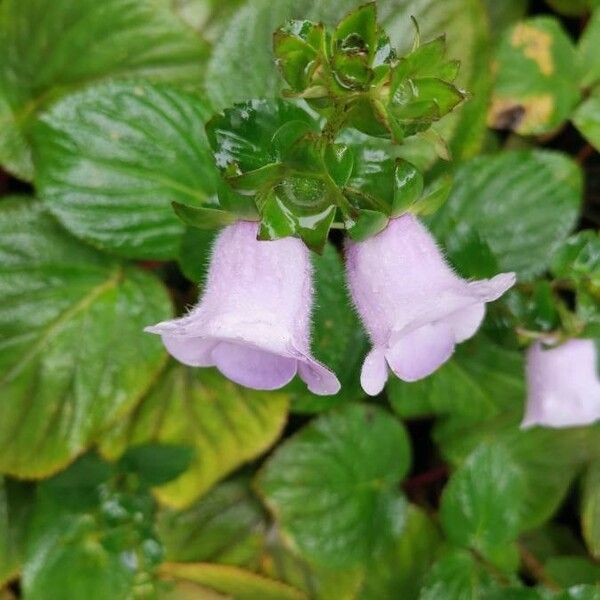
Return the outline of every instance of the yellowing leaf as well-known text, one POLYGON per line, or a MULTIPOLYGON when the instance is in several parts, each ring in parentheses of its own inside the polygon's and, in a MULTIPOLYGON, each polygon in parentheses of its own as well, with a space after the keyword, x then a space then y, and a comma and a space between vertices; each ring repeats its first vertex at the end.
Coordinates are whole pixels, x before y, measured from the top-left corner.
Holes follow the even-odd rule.
POLYGON ((263 577, 236 567, 205 563, 164 563, 161 568, 162 574, 168 578, 190 581, 199 584, 236 600, 307 600, 306 596, 301 592, 283 583, 263 577))
POLYGON ((0 471, 20 477, 44 477, 62 468, 91 445, 98 435, 131 410, 146 392, 163 365, 166 355, 159 342, 143 332, 144 325, 170 317, 172 308, 165 289, 160 282, 148 273, 101 254, 71 237, 38 204, 16 199, 3 201, 0 211, 0 398, 0 471))
POLYGON ((150 441, 188 445, 194 448, 195 456, 189 469, 178 478, 156 490, 157 497, 167 505, 177 508, 188 506, 214 484, 239 466, 255 458, 271 446, 279 436, 286 421, 289 401, 287 395, 274 392, 261 392, 245 389, 235 385, 211 369, 190 369, 177 365, 169 369, 156 385, 127 423, 103 441, 102 450, 108 456, 118 455, 126 444, 135 445, 150 441))
POLYGON ((580 97, 577 74, 575 47, 557 19, 545 16, 523 20, 504 33, 500 40, 493 65, 495 81, 491 105, 488 114, 488 125, 500 129, 510 129, 524 135, 537 135, 553 131, 567 119, 580 97))

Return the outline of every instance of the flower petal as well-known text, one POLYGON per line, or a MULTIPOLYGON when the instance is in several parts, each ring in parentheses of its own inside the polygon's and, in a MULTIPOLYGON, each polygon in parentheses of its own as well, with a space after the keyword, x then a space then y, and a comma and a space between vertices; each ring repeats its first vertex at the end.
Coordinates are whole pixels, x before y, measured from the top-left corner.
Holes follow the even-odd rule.
POLYGON ((251 388, 261 390, 272 390, 280 388, 290 382, 296 374, 297 368, 297 359, 279 355, 235 342, 221 341, 213 349, 211 355, 215 365, 222 374, 238 384, 251 388))
POLYGON ((197 337, 188 337, 169 335, 163 334, 161 337, 166 350, 177 360, 186 365, 196 367, 206 367, 214 365, 214 361, 211 355, 212 350, 218 342, 214 340, 197 337))
POLYGON ((545 349, 539 341, 528 349, 526 371, 528 390, 526 413, 521 426, 525 428, 534 425, 540 425, 554 428, 587 425, 600 420, 600 380, 597 373, 596 358, 597 354, 594 342, 588 339, 573 339, 553 348, 545 349))
POLYGON ((425 377, 432 373, 440 366, 448 360, 454 351, 455 343, 453 332, 448 324, 441 322, 427 324, 410 332, 397 340, 393 346, 387 350, 386 355, 387 362, 394 373, 401 379, 409 382, 416 381, 425 377))
POLYGON ((458 343, 466 340, 472 337, 478 330, 485 316, 485 304, 482 302, 470 306, 456 312, 445 319, 445 322, 449 325, 453 332, 455 340, 458 343))
POLYGON ((273 241, 257 241, 258 223, 239 221, 222 230, 216 239, 203 293, 196 307, 183 317, 147 327, 146 331, 160 335, 168 351, 178 360, 192 366, 215 366, 226 376, 240 384, 257 389, 277 389, 287 384, 298 371, 315 394, 335 394, 341 387, 334 373, 310 357, 310 317, 313 299, 312 266, 308 249, 299 239, 290 237, 273 241))
POLYGON ((336 375, 322 364, 308 356, 304 356, 298 360, 298 374, 302 380, 306 383, 309 390, 313 393, 319 395, 334 395, 340 390, 341 385, 336 375))
POLYGON ((368 395, 375 396, 379 394, 384 389, 388 376, 388 367, 385 356, 385 352, 379 348, 373 348, 367 355, 363 363, 361 374, 361 385, 363 389, 368 395))
POLYGON ((483 302, 492 302, 499 298, 516 283, 516 275, 513 271, 499 274, 490 279, 486 279, 474 281, 468 283, 468 289, 471 294, 483 302))

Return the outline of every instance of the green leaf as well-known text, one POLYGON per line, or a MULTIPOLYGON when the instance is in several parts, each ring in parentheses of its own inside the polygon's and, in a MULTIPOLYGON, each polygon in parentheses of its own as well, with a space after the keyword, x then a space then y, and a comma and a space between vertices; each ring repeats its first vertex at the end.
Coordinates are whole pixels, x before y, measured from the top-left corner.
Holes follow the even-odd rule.
MULTIPOLYGON (((279 162, 283 159, 281 150, 288 148, 302 136, 307 130, 316 129, 316 122, 307 112, 289 102, 281 100, 253 100, 227 109, 211 118, 206 127, 207 136, 213 151, 217 165, 227 176, 232 177, 249 173, 279 162), (278 133, 278 143, 274 145, 273 140, 278 133)), ((232 184, 236 187, 235 179, 232 184)))
POLYGON ((322 24, 304 20, 295 20, 278 29, 273 35, 273 52, 275 56, 277 65, 280 69, 284 78, 294 91, 299 92, 304 91, 308 86, 315 71, 318 67, 321 51, 324 46, 324 28, 322 24))
POLYGON ((453 550, 441 558, 433 567, 429 573, 418 600, 438 600, 443 599, 478 600, 486 597, 486 593, 495 588, 491 575, 476 561, 472 554, 464 550, 453 550))
POLYGON ((598 431, 591 428, 577 428, 557 430, 542 428, 535 428, 524 431, 519 429, 518 423, 522 417, 522 409, 515 413, 507 413, 485 423, 463 423, 463 427, 437 429, 434 436, 441 448, 443 455, 453 463, 460 463, 478 444, 491 445, 502 445, 510 454, 525 476, 526 488, 521 517, 521 524, 524 531, 538 527, 550 518, 562 503, 580 469, 590 458, 598 443, 598 431), (548 453, 548 448, 552 448, 552 452, 548 453))
MULTIPOLYGON (((380 26, 391 34, 392 44, 404 52, 409 51, 413 36, 410 16, 415 15, 421 27, 424 40, 447 32, 448 55, 461 61, 461 71, 458 84, 476 93, 474 99, 451 116, 446 118, 436 127, 447 138, 456 137, 452 147, 456 156, 472 155, 480 146, 485 128, 485 115, 490 77, 487 61, 488 47, 487 30, 484 9, 478 0, 448 0, 444 2, 425 0, 417 5, 407 0, 379 0, 378 6, 380 26)), ((216 44, 207 70, 206 85, 208 96, 216 106, 222 107, 253 98, 278 96, 283 81, 273 67, 271 44, 272 32, 291 19, 308 19, 332 24, 340 20, 352 9, 364 4, 364 0, 339 0, 335 2, 323 2, 319 0, 279 0, 275 4, 269 0, 258 0, 246 3, 232 18, 225 31, 216 44)), ((413 161, 418 154, 421 164, 430 164, 437 159, 428 142, 415 139, 409 145, 407 159, 413 161)))
POLYGON ((146 325, 169 318, 173 312, 163 285, 149 274, 134 267, 122 264, 83 245, 64 232, 40 205, 22 200, 2 202, 0 209, 0 386, 0 471, 23 477, 43 477, 62 468, 137 404, 163 366, 165 354, 159 341, 142 332, 146 325))
POLYGON ((445 247, 449 261, 462 277, 469 279, 491 278, 499 272, 498 262, 488 245, 475 230, 462 223, 460 227, 456 225, 452 227, 451 232, 445 240, 445 247))
POLYGON ((332 38, 332 42, 334 50, 343 50, 354 51, 358 50, 365 51, 369 54, 374 54, 376 47, 378 29, 377 22, 377 6, 375 2, 369 2, 357 8, 344 17, 338 24, 335 29, 332 38))
POLYGON ((585 474, 583 482, 581 514, 581 528, 586 544, 591 555, 596 558, 600 558, 600 462, 595 462, 589 466, 585 474))
POLYGON ((267 525, 264 512, 259 502, 251 493, 246 480, 237 479, 222 483, 210 490, 205 496, 185 510, 177 511, 166 508, 159 512, 157 524, 160 537, 165 546, 166 560, 178 562, 207 562, 232 565, 255 570, 258 566, 260 555, 265 539, 267 525))
POLYGON ((217 182, 217 193, 219 206, 225 211, 233 213, 239 218, 245 220, 257 220, 258 214, 256 206, 253 198, 241 194, 235 191, 221 179, 217 182))
POLYGON ((280 101, 255 100, 227 110, 211 119, 207 125, 207 133, 218 165, 232 187, 253 195, 262 220, 258 237, 262 240, 272 240, 297 234, 308 247, 318 252, 322 251, 340 198, 345 201, 326 172, 327 167, 334 168, 336 178, 346 179, 353 163, 345 151, 338 158, 342 165, 332 165, 332 156, 328 156, 328 165, 324 164, 322 153, 316 138, 308 133, 316 127, 316 123, 310 115, 294 105, 280 101))
POLYGON ((585 548, 578 538, 578 533, 564 524, 550 522, 537 529, 526 532, 521 536, 521 542, 524 548, 528 550, 536 557, 543 562, 552 557, 568 554, 581 554, 585 553, 585 548))
POLYGON ((207 53, 206 46, 195 33, 171 13, 167 0, 106 0, 101 3, 91 0, 58 0, 48 3, 44 0, 6 0, 0 4, 0 54, 3 58, 0 68, 0 163, 21 178, 30 180, 33 175, 28 139, 29 129, 36 116, 58 99, 86 85, 108 79, 141 77, 197 86, 203 74, 203 60, 207 53))
POLYGON ((311 254, 314 271, 315 298, 312 317, 311 348, 316 358, 335 372, 342 386, 341 390, 334 396, 317 396, 309 392, 302 382, 295 381, 287 389, 292 395, 292 409, 296 412, 309 412, 318 411, 349 400, 355 400, 364 396, 359 383, 360 368, 367 346, 367 341, 359 320, 351 304, 346 288, 344 267, 340 254, 332 244, 326 244, 322 255, 311 254))
MULTIPOLYGON (((351 176, 347 183, 346 192, 351 199, 355 198, 355 205, 388 214, 392 211, 395 195, 395 189, 398 184, 395 179, 396 164, 394 160, 386 149, 374 147, 366 143, 352 147, 355 158, 351 176)), ((409 163, 399 163, 400 165, 409 163)))
POLYGON ((583 103, 578 106, 572 116, 573 123, 582 135, 598 150, 600 150, 600 88, 596 88, 593 92, 591 96, 586 99, 583 103))
POLYGON ((212 248, 214 240, 219 231, 213 229, 211 230, 188 227, 183 235, 178 262, 180 268, 185 276, 192 281, 196 283, 204 281, 210 261, 212 248))
POLYGON ((441 536, 433 522, 422 509, 414 505, 410 505, 408 509, 406 525, 389 552, 382 558, 378 558, 368 565, 366 578, 359 595, 360 600, 380 600, 384 598, 401 598, 405 600, 417 600, 423 581, 436 557, 441 541, 441 536))
POLYGON ((588 12, 594 0, 546 0, 546 3, 554 10, 566 16, 574 17, 581 16, 588 12))
POLYGON ((597 49, 600 42, 600 4, 593 12, 579 41, 577 49, 577 59, 578 69, 581 80, 581 84, 585 87, 590 87, 599 82, 600 82, 600 57, 597 49))
POLYGON ((331 56, 329 68, 333 68, 334 80, 329 81, 330 92, 336 93, 340 87, 345 90, 365 90, 382 79, 389 71, 389 65, 395 56, 388 37, 383 30, 379 28, 377 20, 377 6, 375 2, 371 2, 358 7, 343 18, 334 29, 331 35, 331 56))
POLYGON ((528 8, 529 0, 512 0, 509 2, 497 2, 497 0, 484 0, 484 4, 487 10, 491 26, 491 31, 494 38, 498 37, 503 33, 505 29, 524 17, 528 8))
POLYGON ((92 456, 86 456, 78 461, 67 471, 40 484, 28 539, 22 582, 25 597, 35 600, 44 600, 58 595, 65 600, 79 600, 83 598, 125 600, 145 594, 151 596, 154 587, 154 572, 162 557, 162 549, 155 536, 152 522, 153 504, 150 495, 133 491, 111 476, 111 469, 92 456), (89 476, 90 471, 96 474, 104 472, 106 476, 92 481, 89 476))
POLYGON ((166 563, 161 566, 161 573, 166 577, 198 583, 207 588, 226 595, 225 597, 240 600, 307 600, 306 596, 299 591, 283 583, 266 578, 251 572, 231 566, 202 563, 166 563))
POLYGON ((405 137, 411 136, 418 132, 427 130, 434 121, 438 121, 449 113, 465 99, 466 95, 451 83, 435 77, 420 77, 404 80, 403 75, 401 81, 392 81, 390 99, 386 108, 392 137, 397 143, 401 143, 405 137))
POLYGON ((344 187, 347 183, 353 171, 354 159, 354 155, 352 149, 342 144, 328 144, 325 149, 323 160, 328 173, 338 187, 344 187))
POLYGON ((527 479, 527 495, 523 523, 524 528, 528 529, 538 526, 554 514, 567 494, 574 479, 590 456, 590 452, 597 447, 598 433, 586 428, 576 428, 565 431, 556 431, 540 428, 526 432, 514 431, 506 436, 504 442, 526 473, 527 479), (552 457, 543 451, 548 448, 553 448, 552 457))
POLYGON ((326 566, 316 566, 308 563, 297 556, 289 547, 281 535, 270 535, 267 539, 267 544, 261 560, 261 573, 269 577, 281 580, 302 591, 310 598, 321 600, 356 600, 358 594, 365 575, 364 568, 360 565, 353 568, 346 568, 342 570, 336 570, 326 566))
POLYGON ((600 590, 597 585, 592 586, 584 585, 573 587, 559 595, 555 597, 555 600, 600 600, 600 590))
POLYGON ((17 575, 21 567, 27 528, 32 502, 32 486, 25 483, 0 477, 0 587, 17 575))
MULTIPOLYGON (((205 78, 207 94, 214 105, 222 108, 252 98, 270 98, 277 97, 282 87, 282 77, 274 67, 273 59, 272 40, 273 33, 292 19, 320 21, 323 15, 311 9, 313 5, 311 0, 300 3, 291 0, 274 3, 263 0, 259 2, 245 3, 232 17, 226 25, 220 38, 216 43, 205 78)), ((351 6, 357 6, 359 2, 343 0, 344 6, 335 9, 333 17, 340 18, 351 6)), ((275 45, 275 57, 281 57, 278 45, 275 45)), ((293 33, 300 27, 290 24, 293 33)), ((310 36, 298 35, 301 39, 310 36)))
POLYGON ((471 227, 489 247, 497 259, 502 271, 516 271, 520 279, 529 279, 545 270, 575 224, 582 199, 582 176, 579 167, 563 154, 535 150, 507 152, 498 155, 478 157, 459 167, 454 177, 454 186, 449 199, 433 218, 431 223, 433 232, 443 241, 452 237, 455 225, 471 227))
POLYGON ((495 587, 485 594, 485 600, 545 600, 548 598, 555 598, 555 596, 547 594, 545 588, 515 587, 495 587))
POLYGON ((396 216, 401 214, 407 210, 418 201, 422 194, 424 185, 423 177, 420 171, 413 165, 407 161, 400 160, 396 162, 394 170, 394 196, 392 208, 392 216, 396 216))
POLYGON ((111 457, 121 454, 127 445, 137 445, 150 442, 191 446, 194 450, 194 456, 189 469, 175 480, 153 491, 164 504, 176 508, 186 507, 210 489, 215 483, 246 462, 255 458, 271 446, 279 436, 287 418, 288 398, 284 394, 249 390, 236 386, 213 370, 186 368, 180 365, 173 365, 156 384, 129 419, 104 437, 102 448, 104 454, 111 457))
POLYGON ((584 230, 568 238, 556 254, 551 267, 553 274, 558 278, 572 280, 578 283, 588 281, 594 286, 600 286, 600 235, 597 231, 589 230, 584 230))
POLYGON ((312 177, 292 176, 285 177, 275 185, 268 195, 262 207, 261 214, 262 218, 257 239, 264 240, 273 240, 292 235, 296 235, 302 239, 309 248, 319 253, 323 250, 328 237, 329 230, 335 218, 336 206, 322 179, 312 177))
POLYGON ((34 128, 36 184, 40 195, 54 215, 75 235, 99 247, 129 258, 166 259, 176 257, 184 228, 173 212, 171 201, 196 206, 216 203, 215 195, 218 177, 204 132, 208 108, 200 99, 168 87, 139 83, 109 83, 68 96, 43 115, 34 128))
POLYGON ((412 208, 412 210, 415 214, 425 216, 433 214, 446 202, 451 192, 453 183, 451 179, 444 177, 441 181, 436 183, 435 189, 417 201, 412 208))
POLYGON ((332 567, 349 567, 365 560, 386 546, 401 529, 405 519, 405 502, 397 490, 397 484, 405 475, 410 465, 410 448, 406 432, 400 423, 379 407, 350 404, 319 417, 278 448, 260 471, 256 486, 295 550, 308 561, 332 567))
POLYGON ((443 492, 440 511, 441 522, 448 538, 452 543, 474 549, 493 561, 494 551, 499 549, 516 540, 520 531, 522 508, 525 492, 525 482, 523 474, 507 450, 500 446, 489 446, 481 445, 469 456, 465 462, 451 477, 443 492))
POLYGON ((385 229, 389 221, 389 217, 387 214, 377 211, 365 209, 361 209, 358 214, 358 218, 355 223, 347 228, 348 233, 351 238, 356 241, 362 241, 375 235, 385 229))
POLYGON ((177 445, 165 445, 148 443, 129 448, 121 458, 119 462, 119 468, 126 473, 135 473, 144 486, 156 486, 164 484, 180 475, 189 467, 192 459, 193 452, 190 447, 177 445))
POLYGON ((546 575, 554 581, 560 586, 566 588, 577 585, 584 584, 588 584, 593 585, 600 581, 600 565, 596 564, 586 557, 578 556, 558 556, 550 559, 545 563, 544 568, 546 575))
POLYGON ((215 0, 175 0, 172 4, 174 12, 178 15, 205 39, 212 43, 221 35, 225 22, 242 4, 243 0, 229 0, 225 3, 215 0))
POLYGON ((490 126, 500 129, 511 129, 523 135, 536 135, 548 133, 558 128, 570 115, 580 96, 577 81, 575 48, 556 17, 540 16, 521 21, 503 34, 496 52, 496 75, 492 101, 488 116, 490 126))
POLYGON ((191 207, 173 201, 172 206, 175 213, 184 224, 201 229, 217 229, 231 224, 237 221, 237 217, 231 213, 220 209, 201 207, 191 207))
POLYGON ((446 36, 443 34, 430 41, 419 45, 408 54, 400 59, 400 64, 397 70, 397 74, 403 78, 407 77, 412 78, 438 78, 453 81, 458 74, 459 70, 457 61, 447 61, 446 57, 447 51, 446 36))
POLYGON ((506 298, 506 303, 519 325, 532 331, 547 332, 555 331, 560 325, 560 318, 554 292, 550 281, 542 280, 532 284, 532 289, 527 293, 523 293, 518 290, 511 290, 506 298))
POLYGON ((391 405, 400 416, 407 418, 432 414, 458 416, 467 423, 491 417, 508 409, 521 409, 524 394, 523 369, 523 358, 521 354, 501 347, 494 344, 481 335, 457 347, 455 356, 427 379, 408 384, 392 377, 387 388, 391 405))

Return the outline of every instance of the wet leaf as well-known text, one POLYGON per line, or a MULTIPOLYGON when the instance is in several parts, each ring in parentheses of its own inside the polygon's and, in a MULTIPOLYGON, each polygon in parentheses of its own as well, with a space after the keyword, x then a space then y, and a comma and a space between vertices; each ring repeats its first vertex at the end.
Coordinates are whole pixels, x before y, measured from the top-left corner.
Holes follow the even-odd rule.
POLYGON ((556 18, 542 16, 523 20, 506 31, 500 40, 495 59, 496 76, 491 106, 488 115, 488 125, 500 129, 510 129, 524 135, 538 135, 553 131, 566 121, 579 99, 577 77, 573 72, 576 62, 574 45, 556 18))
POLYGON ((0 389, 3 400, 0 407, 0 470, 22 477, 43 477, 63 468, 110 427, 134 408, 162 368, 166 357, 160 342, 143 332, 145 325, 169 318, 173 311, 163 284, 148 273, 130 265, 124 265, 82 244, 66 233, 38 203, 15 201, 2 201, 0 209, 0 290, 0 389))
POLYGON ((208 106, 198 98, 172 88, 141 83, 109 83, 68 96, 42 117, 34 129, 36 176, 36 188, 50 210, 70 232, 98 247, 129 258, 164 259, 177 257, 184 227, 172 210, 172 201, 192 206, 217 206, 216 192, 219 177, 204 132, 204 123, 210 114, 208 106))
POLYGON ((350 404, 319 417, 278 448, 260 472, 255 485, 295 550, 308 561, 331 567, 349 567, 363 561, 386 546, 403 525, 405 518, 405 502, 397 490, 397 485, 407 472, 410 461, 410 449, 405 430, 393 417, 378 407, 350 404))
POLYGON ((202 65, 207 54, 206 44, 188 27, 172 13, 167 0, 105 0, 101 3, 91 0, 55 0, 49 3, 44 0, 8 0, 2 2, 0 10, 0 54, 3 58, 0 68, 0 163, 21 178, 31 180, 33 176, 29 138, 30 128, 36 117, 59 99, 93 82, 130 78, 142 78, 198 86, 203 72, 202 65))

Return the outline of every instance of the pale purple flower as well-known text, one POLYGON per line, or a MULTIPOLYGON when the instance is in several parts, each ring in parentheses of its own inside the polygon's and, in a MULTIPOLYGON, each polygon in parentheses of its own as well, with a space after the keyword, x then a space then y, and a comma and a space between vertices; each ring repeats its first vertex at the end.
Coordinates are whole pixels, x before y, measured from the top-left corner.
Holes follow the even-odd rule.
POLYGON ((574 339, 553 348, 546 348, 538 341, 528 349, 526 370, 528 391, 527 405, 524 419, 522 423, 523 428, 539 425, 558 428, 591 424, 600 419, 600 380, 598 376, 596 347, 592 340, 574 339))
POLYGON ((145 328, 150 332, 160 334, 168 352, 183 364, 199 367, 215 367, 228 378, 241 385, 256 389, 269 390, 278 389, 292 380, 297 373, 313 393, 321 395, 336 394, 340 387, 337 376, 310 355, 310 315, 313 297, 311 264, 308 250, 299 239, 289 238, 273 241, 256 241, 258 223, 240 221, 223 229, 215 243, 204 293, 196 307, 186 316, 145 328))
POLYGON ((428 230, 411 214, 406 214, 391 221, 385 230, 362 242, 348 242, 346 249, 346 266, 349 285, 354 302, 373 345, 363 364, 360 383, 367 394, 375 395, 382 390, 388 377, 388 367, 402 380, 412 382, 425 377, 433 372, 451 357, 456 344, 474 336, 484 317, 485 303, 495 300, 515 283, 515 273, 503 273, 489 280, 469 281, 462 279, 449 267, 428 230))

